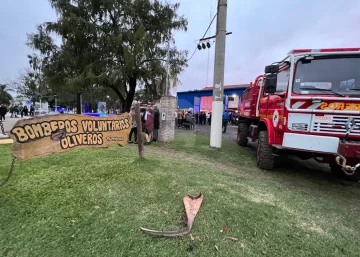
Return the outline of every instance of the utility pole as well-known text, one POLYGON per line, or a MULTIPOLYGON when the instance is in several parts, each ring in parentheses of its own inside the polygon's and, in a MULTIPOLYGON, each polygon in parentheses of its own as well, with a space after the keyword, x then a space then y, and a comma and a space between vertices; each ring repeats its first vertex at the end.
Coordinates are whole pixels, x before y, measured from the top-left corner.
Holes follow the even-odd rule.
POLYGON ((168 93, 168 89, 169 77, 169 68, 170 52, 170 47, 168 42, 167 49, 167 59, 166 74, 166 90, 165 94, 167 97, 168 93))
MULTIPOLYGON (((209 72, 210 56, 210 51, 208 48, 208 58, 207 69, 206 82, 205 87, 208 87, 209 86, 208 82, 209 76, 209 72)), ((212 19, 212 7, 211 5, 210 16, 210 23, 212 19)), ((210 37, 211 32, 211 28, 210 26, 208 33, 208 37, 210 37)))
POLYGON ((214 75, 213 89, 212 110, 211 132, 210 137, 210 147, 221 148, 222 138, 222 119, 224 107, 223 105, 224 93, 224 75, 225 57, 226 35, 227 9, 227 0, 218 0, 217 17, 216 41, 215 52, 214 75))
POLYGON ((57 113, 57 95, 54 95, 55 99, 55 113, 57 113))

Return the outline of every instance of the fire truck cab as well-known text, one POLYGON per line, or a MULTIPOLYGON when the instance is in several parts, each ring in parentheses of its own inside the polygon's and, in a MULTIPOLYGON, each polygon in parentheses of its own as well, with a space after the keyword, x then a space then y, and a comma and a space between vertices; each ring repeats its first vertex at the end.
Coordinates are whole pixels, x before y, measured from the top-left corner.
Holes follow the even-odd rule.
POLYGON ((243 93, 239 110, 239 122, 237 136, 237 143, 241 146, 246 146, 249 140, 254 142, 258 139, 257 154, 257 165, 263 169, 273 169, 276 156, 283 151, 291 151, 303 159, 314 158, 316 161, 329 164, 332 171, 336 174, 354 180, 360 180, 360 73, 360 48, 334 49, 299 49, 290 51, 284 59, 265 67, 265 73, 257 77, 254 83, 243 93))

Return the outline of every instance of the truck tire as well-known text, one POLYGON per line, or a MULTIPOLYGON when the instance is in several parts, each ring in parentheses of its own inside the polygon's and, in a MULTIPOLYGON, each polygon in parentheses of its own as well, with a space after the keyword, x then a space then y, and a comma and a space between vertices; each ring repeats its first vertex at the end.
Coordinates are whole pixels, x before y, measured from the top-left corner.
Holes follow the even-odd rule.
POLYGON ((246 123, 239 123, 238 127, 237 136, 237 144, 240 146, 247 146, 248 142, 249 129, 249 125, 246 123))
POLYGON ((351 175, 347 175, 342 171, 341 167, 336 164, 329 164, 331 171, 334 176, 345 179, 350 181, 354 181, 356 182, 360 181, 360 171, 358 168, 355 173, 356 174, 351 175))
POLYGON ((269 170, 273 169, 274 165, 275 156, 273 154, 273 148, 272 146, 268 144, 268 132, 266 131, 260 131, 259 133, 257 151, 257 164, 259 168, 269 170))

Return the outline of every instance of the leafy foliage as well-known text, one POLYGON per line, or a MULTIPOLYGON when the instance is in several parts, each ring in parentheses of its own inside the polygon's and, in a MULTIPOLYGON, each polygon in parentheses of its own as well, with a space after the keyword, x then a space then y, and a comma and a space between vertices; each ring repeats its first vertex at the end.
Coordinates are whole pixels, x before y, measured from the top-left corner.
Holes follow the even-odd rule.
POLYGON ((52 90, 78 93, 92 87, 109 88, 115 92, 121 103, 124 111, 129 111, 135 95, 136 87, 142 85, 154 92, 163 93, 156 89, 157 82, 163 79, 166 74, 165 63, 168 52, 169 56, 170 73, 176 76, 181 73, 186 66, 186 61, 187 52, 178 50, 175 46, 173 31, 187 29, 187 21, 184 17, 177 14, 179 3, 173 4, 155 0, 49 0, 50 4, 57 12, 59 19, 55 22, 48 22, 38 26, 37 33, 28 35, 28 43, 33 49, 38 50, 42 61, 42 71, 46 82, 52 90), (57 44, 53 35, 56 35, 62 39, 62 44, 57 44))
POLYGON ((8 85, 2 84, 0 84, 0 104, 4 104, 9 105, 11 100, 13 99, 12 95, 7 91, 10 91, 7 86, 8 85))

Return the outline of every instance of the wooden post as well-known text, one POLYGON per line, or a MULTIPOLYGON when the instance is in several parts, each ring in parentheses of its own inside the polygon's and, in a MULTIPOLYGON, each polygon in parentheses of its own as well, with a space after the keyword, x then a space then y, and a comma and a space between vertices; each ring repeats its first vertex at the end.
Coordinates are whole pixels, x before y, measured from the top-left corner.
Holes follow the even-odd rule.
POLYGON ((136 119, 137 125, 137 140, 138 144, 139 156, 140 159, 144 158, 144 148, 142 134, 142 124, 141 120, 140 105, 138 102, 135 106, 136 119))

